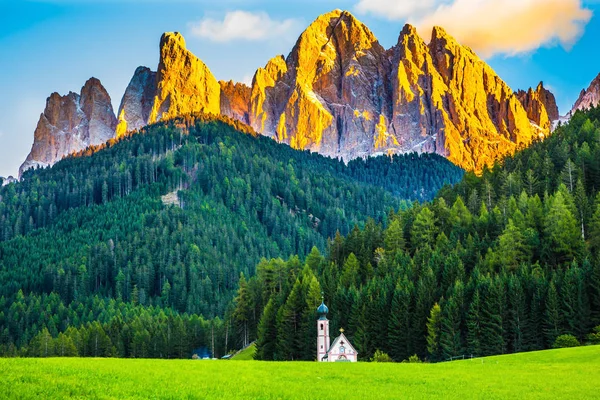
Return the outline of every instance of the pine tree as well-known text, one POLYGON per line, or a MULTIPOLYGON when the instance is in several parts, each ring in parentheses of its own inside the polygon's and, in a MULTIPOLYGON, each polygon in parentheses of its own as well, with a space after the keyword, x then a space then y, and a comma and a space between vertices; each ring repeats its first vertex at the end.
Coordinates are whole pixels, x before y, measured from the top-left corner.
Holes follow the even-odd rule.
POLYGON ((441 322, 441 309, 438 303, 435 303, 430 312, 429 317, 427 321, 427 350, 429 357, 430 361, 439 361, 441 358, 440 340, 441 322))
POLYGON ((464 349, 462 335, 462 314, 464 293, 464 289, 461 281, 457 281, 452 290, 449 299, 443 303, 441 313, 441 323, 440 346, 443 359, 449 359, 464 354, 464 349))
POLYGON ((386 230, 384 234, 384 247, 386 251, 386 256, 391 259, 394 259, 397 252, 404 250, 405 246, 404 234, 402 225, 400 219, 396 218, 391 222, 389 226, 386 230))
POLYGON ((437 234, 435 224, 434 213, 425 205, 417 215, 413 224, 411 232, 411 241, 413 249, 419 248, 425 246, 433 247, 437 234))
POLYGON ((277 304, 274 296, 272 296, 265 307, 258 326, 258 332, 256 344, 256 355, 255 357, 257 360, 272 361, 277 359, 276 351, 277 337, 277 304))
POLYGON ((512 219, 509 219, 508 224, 499 239, 499 243, 498 252, 501 265, 510 269, 515 269, 519 264, 528 260, 529 258, 529 250, 525 243, 525 239, 521 230, 514 224, 512 219))
POLYGON ((341 276, 341 283, 344 287, 359 286, 359 271, 360 267, 359 262, 354 253, 350 253, 347 259, 344 264, 341 276))
POLYGON ((544 330, 546 338, 546 343, 548 347, 552 346, 557 337, 562 334, 562 320, 560 312, 559 296, 553 279, 549 286, 546 298, 546 308, 545 323, 544 321, 545 328, 544 330))
POLYGON ((482 335, 481 318, 481 302, 479 289, 476 288, 471 301, 467 318, 467 349, 470 354, 476 356, 482 355, 481 340, 482 335))
POLYGON ((242 338, 242 346, 245 347, 250 343, 249 337, 250 337, 249 325, 251 317, 251 313, 253 308, 252 296, 248 288, 247 282, 242 272, 240 276, 238 293, 235 299, 235 303, 234 318, 238 325, 239 331, 242 338))
POLYGON ((589 279, 589 289, 590 311, 590 318, 593 326, 600 326, 600 260, 597 259, 593 264, 589 279))
POLYGON ((505 349, 503 335, 504 335, 502 318, 504 302, 504 289, 499 278, 493 280, 488 278, 487 290, 483 299, 481 310, 481 350, 483 355, 503 354, 505 349))
POLYGON ((300 360, 304 352, 304 342, 305 336, 303 332, 304 322, 304 310, 306 306, 306 300, 302 289, 302 281, 298 278, 284 304, 279 310, 277 316, 277 360, 300 360))
POLYGON ((510 348, 512 352, 521 352, 527 349, 525 341, 525 337, 528 327, 526 303, 526 299, 524 290, 520 281, 516 276, 511 275, 508 282, 508 289, 507 293, 508 301, 509 314, 508 328, 510 332, 510 348))
POLYGON ((555 194, 550 203, 550 208, 545 223, 545 233, 548 239, 548 250, 551 256, 551 261, 556 264, 560 264, 566 261, 571 260, 580 253, 582 245, 581 233, 576 220, 571 212, 562 192, 560 191, 555 194))
POLYGON ((394 291, 392 301, 388 327, 390 347, 390 354, 394 360, 399 362, 404 360, 415 353, 410 332, 412 331, 411 323, 414 306, 414 285, 405 275, 398 283, 394 291))

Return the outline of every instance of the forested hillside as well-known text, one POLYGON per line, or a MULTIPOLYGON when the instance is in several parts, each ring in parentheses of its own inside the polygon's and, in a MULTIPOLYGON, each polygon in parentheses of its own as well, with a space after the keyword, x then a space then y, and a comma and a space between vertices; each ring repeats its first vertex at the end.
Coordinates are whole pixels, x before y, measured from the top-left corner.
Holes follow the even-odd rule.
POLYGON ((227 118, 189 117, 154 125, 119 141, 110 142, 59 162, 50 169, 26 172, 23 181, 0 188, 0 351, 10 354, 49 355, 62 354, 162 357, 189 357, 191 349, 215 343, 216 352, 234 347, 237 335, 221 317, 231 315, 227 311, 241 275, 251 277, 260 258, 289 257, 297 266, 313 246, 325 251, 328 238, 339 232, 346 235, 355 225, 364 226, 368 219, 385 224, 389 211, 407 208, 407 200, 428 200, 445 184, 459 181, 462 171, 439 156, 414 154, 355 161, 348 164, 307 152, 299 152, 254 133, 247 127, 227 118))
POLYGON ((478 356, 552 348, 558 336, 568 334, 583 342, 600 320, 600 108, 585 113, 578 112, 568 125, 559 127, 551 137, 507 159, 479 177, 469 174, 455 187, 444 189, 434 201, 390 214, 387 227, 371 222, 362 229, 355 228, 345 238, 337 234, 324 256, 314 248, 301 269, 296 263, 278 259, 259 262, 256 277, 240 284, 233 313, 239 332, 250 332, 242 340, 257 339, 257 356, 265 360, 314 360, 316 341, 315 312, 322 290, 329 307, 332 333, 342 326, 363 359, 370 359, 377 349, 389 353, 394 360, 401 361, 415 354, 432 362, 462 355, 478 356))

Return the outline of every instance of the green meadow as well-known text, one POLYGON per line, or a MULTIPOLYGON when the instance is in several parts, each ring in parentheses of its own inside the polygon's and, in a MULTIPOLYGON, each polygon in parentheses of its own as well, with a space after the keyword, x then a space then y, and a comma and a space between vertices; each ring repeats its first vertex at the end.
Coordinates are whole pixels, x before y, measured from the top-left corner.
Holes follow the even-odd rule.
POLYGON ((589 346, 577 348, 545 351, 435 364, 332 363, 300 362, 215 361, 68 358, 34 359, 0 359, 0 399, 51 399, 74 398, 111 399, 326 399, 508 399, 586 399, 600 398, 600 346, 589 346))

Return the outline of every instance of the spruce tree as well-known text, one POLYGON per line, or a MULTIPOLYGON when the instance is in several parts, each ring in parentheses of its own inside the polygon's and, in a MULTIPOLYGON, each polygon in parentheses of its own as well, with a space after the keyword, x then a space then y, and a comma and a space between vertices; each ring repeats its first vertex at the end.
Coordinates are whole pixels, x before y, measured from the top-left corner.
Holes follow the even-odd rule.
POLYGON ((276 319, 277 315, 277 304, 274 296, 272 296, 265 307, 258 326, 258 332, 256 344, 256 354, 255 358, 258 360, 269 361, 277 360, 276 354, 277 334, 277 323, 276 319))
POLYGON ((395 361, 400 362, 415 354, 413 339, 411 335, 412 328, 411 324, 414 310, 414 285, 405 275, 397 284, 393 294, 391 308, 389 318, 388 332, 390 350, 390 354, 395 361))
POLYGON ((544 330, 546 339, 546 344, 549 348, 552 346, 557 337, 563 333, 562 327, 562 319, 560 311, 560 303, 558 293, 555 284, 554 278, 549 285, 546 297, 546 311, 544 324, 545 328, 544 330))
POLYGON ((467 350, 471 355, 476 356, 482 355, 481 339, 482 337, 481 314, 481 301, 479 288, 476 288, 472 297, 467 317, 467 350))
POLYGON ((440 345, 441 319, 441 309, 438 303, 435 303, 430 312, 429 317, 427 321, 427 350, 428 356, 431 361, 439 361, 442 356, 440 345))

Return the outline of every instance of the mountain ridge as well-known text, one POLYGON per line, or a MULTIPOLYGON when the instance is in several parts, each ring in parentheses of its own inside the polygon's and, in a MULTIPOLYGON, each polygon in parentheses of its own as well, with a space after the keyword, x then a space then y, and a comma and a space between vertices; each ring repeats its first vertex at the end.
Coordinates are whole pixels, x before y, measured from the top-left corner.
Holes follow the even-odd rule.
MULTIPOLYGON (((159 61, 156 73, 146 66, 137 68, 122 98, 113 137, 118 137, 129 131, 136 131, 148 124, 188 113, 201 112, 226 115, 249 125, 258 132, 298 149, 307 150, 346 160, 384 154, 401 154, 413 151, 438 153, 465 169, 477 172, 519 149, 549 134, 558 115, 555 96, 540 84, 536 89, 515 92, 483 61, 468 47, 462 46, 441 27, 433 27, 431 41, 427 44, 412 25, 404 25, 395 46, 386 50, 367 26, 346 11, 336 10, 318 17, 300 36, 287 57, 277 55, 255 72, 251 86, 233 82, 217 81, 207 65, 188 50, 183 36, 177 32, 167 32, 161 36, 159 61)), ((50 165, 62 157, 79 149, 70 147, 68 140, 58 139, 62 147, 53 157, 40 156, 50 144, 36 138, 32 152, 19 171, 30 167, 50 165)))

